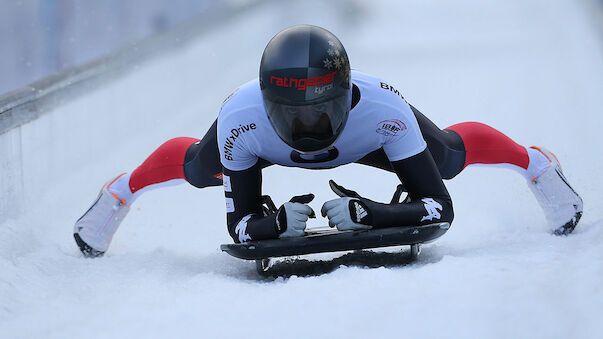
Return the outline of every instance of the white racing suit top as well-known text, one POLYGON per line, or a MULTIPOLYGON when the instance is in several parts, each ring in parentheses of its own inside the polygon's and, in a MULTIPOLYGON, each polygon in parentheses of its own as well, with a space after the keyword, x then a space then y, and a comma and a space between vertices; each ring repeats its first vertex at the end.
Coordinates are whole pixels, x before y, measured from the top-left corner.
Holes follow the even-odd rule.
MULTIPOLYGON (((363 207, 369 211, 367 221, 372 227, 388 227, 393 225, 420 224, 426 213, 427 203, 420 202, 422 198, 436 199, 437 204, 449 209, 449 213, 441 213, 442 218, 452 220, 452 203, 429 151, 411 107, 394 87, 380 79, 353 70, 351 77, 356 97, 343 129, 333 146, 323 153, 311 155, 300 154, 280 139, 270 122, 264 106, 259 80, 255 79, 239 87, 224 101, 217 121, 217 140, 223 171, 223 180, 226 198, 228 230, 236 242, 274 238, 284 231, 278 227, 275 215, 264 216, 261 206, 261 161, 284 166, 314 169, 331 168, 355 162, 375 151, 382 150, 400 179, 410 181, 425 189, 416 189, 408 194, 420 200, 413 203, 392 205, 378 203, 362 198, 363 207), (420 168, 421 173, 407 172, 410 167, 420 168), (415 159, 411 165, 404 159, 415 159)), ((433 210, 431 201, 429 207, 433 210)))
POLYGON ((219 114, 217 135, 221 161, 224 167, 230 170, 239 171, 250 168, 261 158, 275 164, 291 167, 312 168, 331 168, 354 162, 373 151, 382 148, 392 162, 410 157, 424 150, 426 145, 413 112, 398 91, 380 79, 358 72, 352 71, 352 83, 359 88, 361 95, 360 100, 350 112, 345 127, 331 149, 325 153, 309 156, 301 155, 279 138, 269 120, 264 106, 258 79, 254 79, 238 88, 226 99, 219 114), (327 161, 315 161, 322 159, 327 161))

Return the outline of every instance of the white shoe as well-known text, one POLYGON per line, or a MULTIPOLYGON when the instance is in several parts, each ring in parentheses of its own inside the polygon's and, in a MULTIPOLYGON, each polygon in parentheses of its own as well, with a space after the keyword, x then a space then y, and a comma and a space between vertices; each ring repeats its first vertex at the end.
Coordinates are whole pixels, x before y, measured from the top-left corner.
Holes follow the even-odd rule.
POLYGON ((531 148, 538 150, 551 162, 550 166, 540 175, 534 178, 529 181, 529 186, 543 210, 548 223, 552 228, 555 235, 566 235, 572 232, 580 219, 582 215, 583 207, 583 202, 581 198, 573 188, 569 184, 563 173, 559 162, 555 155, 548 150, 532 146, 531 148))
POLYGON ((121 175, 103 186, 96 200, 84 215, 77 220, 74 227, 74 237, 77 244, 84 255, 88 257, 97 257, 103 255, 108 248, 115 232, 129 211, 129 207, 124 200, 120 198, 109 190, 111 186, 121 175))

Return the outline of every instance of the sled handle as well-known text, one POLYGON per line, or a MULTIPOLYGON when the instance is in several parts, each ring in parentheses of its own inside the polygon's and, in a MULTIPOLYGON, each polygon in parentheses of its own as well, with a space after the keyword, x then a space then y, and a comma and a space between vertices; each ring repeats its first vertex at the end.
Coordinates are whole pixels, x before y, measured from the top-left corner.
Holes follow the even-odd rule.
POLYGON ((402 194, 402 193, 406 192, 405 188, 404 188, 403 184, 398 184, 400 185, 397 185, 396 189, 392 197, 390 204, 395 204, 400 203, 400 198, 402 194))
POLYGON ((262 199, 263 208, 265 216, 276 213, 278 210, 275 205, 273 201, 269 195, 264 195, 263 194, 262 199))

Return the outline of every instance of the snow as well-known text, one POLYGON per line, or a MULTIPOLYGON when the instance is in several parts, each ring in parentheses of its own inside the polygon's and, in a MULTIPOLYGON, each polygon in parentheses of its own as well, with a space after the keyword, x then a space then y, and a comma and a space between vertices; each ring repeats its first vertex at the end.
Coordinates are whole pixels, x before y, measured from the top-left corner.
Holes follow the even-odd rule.
MULTIPOLYGON (((392 2, 382 1, 347 3, 270 3, 200 37, 194 44, 140 65, 120 80, 68 103, 24 127, 21 131, 26 211, 11 219, 0 221, 0 338, 253 337, 420 337, 507 338, 598 338, 603 329, 600 319, 603 308, 603 185, 598 176, 603 167, 598 135, 603 107, 603 53, 601 33, 592 12, 602 9, 590 1, 553 1, 458 2, 418 1, 392 2), (225 229, 225 209, 221 187, 198 190, 186 184, 145 193, 132 208, 105 257, 92 260, 82 258, 72 239, 72 223, 89 207, 102 183, 120 172, 133 169, 164 140, 177 136, 201 137, 215 119, 222 99, 236 86, 255 76, 263 47, 279 29, 300 22, 322 25, 337 34, 345 45, 354 68, 387 79, 440 127, 471 119, 491 124, 524 145, 542 145, 554 151, 561 160, 568 178, 585 200, 584 218, 571 237, 554 237, 548 232, 542 213, 524 182, 515 172, 499 169, 469 168, 447 184, 455 204, 456 218, 451 230, 437 242, 424 246, 419 262, 403 265, 405 253, 334 259, 343 265, 328 274, 262 280, 256 275, 254 265, 219 252, 219 244, 231 241, 225 229), (386 263, 384 267, 366 268, 378 261, 386 263)), ((328 187, 328 178, 380 202, 389 200, 397 182, 395 176, 358 164, 331 170, 316 171, 271 167, 264 171, 264 189, 277 203, 310 191, 317 195, 311 206, 318 211, 322 203, 335 197, 328 187)), ((317 219, 310 226, 324 226, 325 219, 317 219)))

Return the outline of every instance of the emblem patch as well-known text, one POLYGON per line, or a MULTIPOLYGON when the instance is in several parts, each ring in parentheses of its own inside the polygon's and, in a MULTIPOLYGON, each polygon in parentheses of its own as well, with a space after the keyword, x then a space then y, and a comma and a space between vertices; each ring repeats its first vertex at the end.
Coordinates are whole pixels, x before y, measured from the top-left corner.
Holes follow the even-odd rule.
POLYGON ((406 125, 402 121, 395 119, 391 119, 379 122, 378 127, 376 131, 378 133, 389 137, 394 136, 403 131, 407 129, 406 125))
POLYGON ((424 202, 424 206, 427 212, 427 215, 422 217, 421 222, 425 221, 426 220, 432 221, 434 219, 440 219, 441 217, 440 211, 444 210, 443 209, 442 205, 437 202, 431 198, 425 198, 421 200, 424 202))

